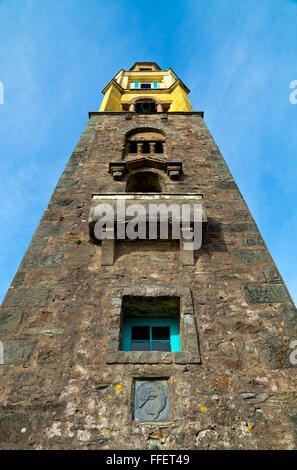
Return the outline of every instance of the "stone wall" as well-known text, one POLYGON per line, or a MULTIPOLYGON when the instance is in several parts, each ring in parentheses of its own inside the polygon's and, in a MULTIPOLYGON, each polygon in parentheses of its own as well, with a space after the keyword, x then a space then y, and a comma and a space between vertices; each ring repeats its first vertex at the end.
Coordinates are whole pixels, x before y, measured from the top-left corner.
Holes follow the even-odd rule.
POLYGON ((289 360, 291 341, 297 338, 297 312, 251 215, 200 113, 149 114, 93 113, 57 185, 0 310, 0 334, 4 363, 0 365, 0 449, 294 449, 297 445, 297 411, 296 368, 289 360), (109 171, 109 162, 123 162, 125 134, 133 129, 146 127, 162 130, 166 137, 166 160, 182 161, 183 173, 176 182, 164 175, 165 192, 202 193, 208 222, 207 239, 196 253, 194 266, 182 266, 178 245, 174 242, 118 242, 113 266, 101 266, 101 245, 90 241, 88 219, 93 193, 125 192, 126 179, 115 181, 109 171), (112 315, 119 292, 137 286, 140 290, 150 288, 150 295, 158 295, 158 288, 190 292, 199 343, 199 361, 192 363, 186 353, 164 361, 154 354, 137 359, 129 357, 119 362, 110 359, 113 351, 112 334, 118 335, 118 315, 112 315), (170 398, 170 421, 154 423, 133 421, 133 393, 135 381, 145 378, 165 381, 170 398))

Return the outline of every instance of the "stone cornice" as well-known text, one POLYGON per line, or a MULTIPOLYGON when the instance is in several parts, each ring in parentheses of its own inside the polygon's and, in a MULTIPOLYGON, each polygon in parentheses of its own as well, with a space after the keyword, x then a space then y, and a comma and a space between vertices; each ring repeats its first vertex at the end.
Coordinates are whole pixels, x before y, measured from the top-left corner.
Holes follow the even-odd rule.
POLYGON ((154 115, 167 114, 168 116, 175 115, 198 115, 204 118, 204 111, 175 111, 171 112, 153 113, 143 113, 124 111, 97 111, 93 112, 89 112, 89 118, 93 116, 100 115, 124 115, 128 114, 137 115, 154 115))

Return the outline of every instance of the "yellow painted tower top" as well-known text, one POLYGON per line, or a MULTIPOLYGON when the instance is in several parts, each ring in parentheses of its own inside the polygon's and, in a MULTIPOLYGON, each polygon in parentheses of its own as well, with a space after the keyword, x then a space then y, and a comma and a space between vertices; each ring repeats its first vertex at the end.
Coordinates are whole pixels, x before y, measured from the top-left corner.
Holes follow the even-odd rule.
POLYGON ((163 70, 154 62, 136 62, 128 71, 121 69, 103 90, 104 97, 99 111, 122 111, 155 112, 192 111, 192 107, 188 98, 189 89, 185 85, 177 76, 171 68, 163 70))

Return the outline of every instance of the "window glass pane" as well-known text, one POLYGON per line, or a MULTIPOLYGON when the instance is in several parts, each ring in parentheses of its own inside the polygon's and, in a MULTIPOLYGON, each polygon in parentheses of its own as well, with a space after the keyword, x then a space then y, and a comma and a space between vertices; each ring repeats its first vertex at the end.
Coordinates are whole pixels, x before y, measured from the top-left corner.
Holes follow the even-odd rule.
POLYGON ((134 88, 139 88, 139 82, 134 82, 134 88))
POLYGON ((141 88, 144 88, 142 89, 147 88, 151 88, 151 83, 141 83, 141 88))
POLYGON ((153 88, 158 88, 158 82, 153 82, 153 88))
POLYGON ((167 327, 152 327, 152 340, 170 340, 170 328, 166 326, 167 327))
POLYGON ((135 340, 149 340, 149 327, 145 326, 134 326, 136 327, 132 327, 132 341, 135 340))
POLYGON ((154 102, 137 102, 136 105, 136 112, 144 112, 142 113, 151 112, 156 112, 156 107, 154 102))
POLYGON ((152 345, 152 351, 158 351, 169 352, 171 351, 171 347, 170 342, 164 342, 158 341, 154 342, 153 340, 152 345))
POLYGON ((148 341, 146 342, 139 341, 133 342, 132 340, 131 345, 131 351, 149 351, 150 349, 150 345, 148 341))

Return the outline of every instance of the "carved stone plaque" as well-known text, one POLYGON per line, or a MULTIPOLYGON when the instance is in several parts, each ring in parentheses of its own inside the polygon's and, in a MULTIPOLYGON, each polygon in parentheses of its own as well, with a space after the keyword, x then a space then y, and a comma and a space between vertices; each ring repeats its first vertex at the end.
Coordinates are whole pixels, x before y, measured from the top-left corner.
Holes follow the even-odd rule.
POLYGON ((136 421, 170 421, 169 396, 167 382, 160 380, 137 380, 135 383, 134 415, 136 421))

